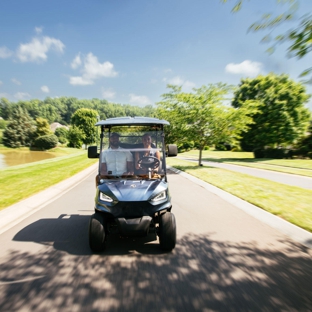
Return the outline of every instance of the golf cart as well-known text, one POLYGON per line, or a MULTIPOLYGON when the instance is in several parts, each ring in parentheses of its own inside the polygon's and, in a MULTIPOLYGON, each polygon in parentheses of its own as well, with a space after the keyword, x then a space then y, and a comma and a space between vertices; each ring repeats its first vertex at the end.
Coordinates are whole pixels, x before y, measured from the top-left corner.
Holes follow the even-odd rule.
POLYGON ((176 227, 175 216, 171 213, 172 205, 168 187, 166 167, 166 157, 178 155, 176 145, 165 145, 164 138, 164 126, 170 123, 166 121, 154 118, 140 117, 121 117, 103 120, 96 123, 100 128, 100 148, 91 145, 88 149, 88 158, 99 158, 99 168, 95 201, 95 213, 91 216, 89 224, 89 244, 92 251, 99 252, 104 250, 107 239, 110 234, 118 234, 125 237, 132 236, 146 236, 153 231, 159 238, 160 247, 164 250, 171 251, 176 245, 176 227), (133 160, 133 172, 129 173, 117 174, 109 170, 103 174, 101 167, 105 156, 110 150, 111 138, 118 134, 119 148, 123 153, 128 153, 133 160), (142 142, 143 136, 148 136, 151 142, 149 150, 142 142))

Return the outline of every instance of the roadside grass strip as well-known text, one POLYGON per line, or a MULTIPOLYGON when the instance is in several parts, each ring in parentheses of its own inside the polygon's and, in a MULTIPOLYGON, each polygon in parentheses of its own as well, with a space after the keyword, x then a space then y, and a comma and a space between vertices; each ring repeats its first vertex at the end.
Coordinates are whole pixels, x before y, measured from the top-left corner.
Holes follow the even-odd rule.
MULTIPOLYGON (((253 154, 248 152, 215 151, 203 151, 202 158, 203 161, 211 161, 221 163, 226 163, 255 168, 268 170, 286 173, 312 177, 312 159, 257 159, 253 158, 253 154)), ((191 157, 198 160, 199 151, 192 151, 183 153, 179 153, 179 157, 191 157)))
POLYGON ((88 159, 85 152, 64 156, 27 164, 9 167, 0 170, 0 210, 41 191, 70 177, 97 162, 97 159, 88 159))
POLYGON ((194 176, 242 199, 290 222, 312 233, 312 190, 308 190, 298 187, 290 186, 240 173, 220 168, 206 166, 200 167, 195 163, 188 161, 172 158, 168 158, 167 164, 178 169, 194 176))

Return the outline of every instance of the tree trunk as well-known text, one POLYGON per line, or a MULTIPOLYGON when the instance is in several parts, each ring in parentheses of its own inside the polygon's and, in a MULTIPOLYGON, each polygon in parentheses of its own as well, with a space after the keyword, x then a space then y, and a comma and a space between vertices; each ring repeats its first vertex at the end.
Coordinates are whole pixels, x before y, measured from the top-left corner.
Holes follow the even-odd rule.
POLYGON ((199 152, 199 157, 198 166, 202 166, 201 160, 202 162, 202 152, 203 148, 201 146, 199 152))

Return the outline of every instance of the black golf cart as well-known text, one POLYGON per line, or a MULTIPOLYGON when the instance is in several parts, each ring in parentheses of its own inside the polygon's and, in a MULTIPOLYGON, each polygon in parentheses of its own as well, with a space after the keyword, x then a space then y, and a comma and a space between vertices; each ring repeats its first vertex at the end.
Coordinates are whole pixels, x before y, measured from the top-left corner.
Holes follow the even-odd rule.
POLYGON ((91 145, 88 150, 88 158, 99 158, 99 174, 97 178, 97 185, 95 201, 95 212, 91 217, 89 224, 89 243, 92 250, 96 252, 103 251, 109 234, 118 234, 122 236, 145 236, 152 232, 156 233, 159 238, 160 247, 164 250, 171 251, 176 245, 176 227, 175 216, 171 213, 172 205, 168 187, 166 167, 166 156, 177 156, 177 147, 173 145, 165 145, 164 138, 164 126, 170 123, 166 121, 154 118, 140 117, 122 117, 103 120, 96 123, 100 128, 100 148, 91 145), (119 137, 119 146, 122 152, 127 152, 133 159, 133 174, 115 174, 111 171, 107 171, 103 176, 101 172, 101 166, 104 154, 110 151, 109 145, 110 137, 117 133, 119 137), (148 135, 152 142, 149 150, 141 141, 144 135, 148 135))

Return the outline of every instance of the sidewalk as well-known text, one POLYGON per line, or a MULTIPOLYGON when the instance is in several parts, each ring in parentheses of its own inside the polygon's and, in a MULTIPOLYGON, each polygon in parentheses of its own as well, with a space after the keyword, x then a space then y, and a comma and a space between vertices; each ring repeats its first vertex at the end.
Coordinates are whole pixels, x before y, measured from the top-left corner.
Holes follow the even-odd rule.
MULTIPOLYGON (((251 175, 257 177, 267 179, 276 182, 280 183, 312 190, 312 178, 303 176, 285 173, 268 170, 248 167, 238 165, 221 163, 209 161, 202 161, 202 164, 208 166, 221 168, 230 170, 242 173, 251 175)), ((178 156, 178 158, 185 160, 195 162, 199 162, 193 158, 181 157, 178 156)))

